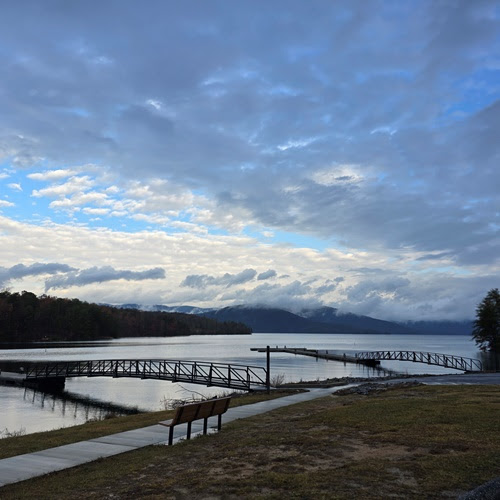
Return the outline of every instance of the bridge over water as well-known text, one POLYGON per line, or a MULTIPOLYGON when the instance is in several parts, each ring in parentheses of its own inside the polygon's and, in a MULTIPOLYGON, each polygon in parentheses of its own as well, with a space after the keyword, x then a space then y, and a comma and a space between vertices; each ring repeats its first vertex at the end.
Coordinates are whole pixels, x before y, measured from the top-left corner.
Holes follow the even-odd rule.
MULTIPOLYGON (((284 352, 297 355, 302 355, 329 360, 361 364, 372 366, 379 364, 381 360, 390 360, 416 362, 464 371, 483 371, 482 362, 476 359, 446 354, 411 351, 381 351, 359 352, 343 352, 328 350, 322 350, 294 347, 278 347, 269 349, 270 352, 284 352)), ((262 352, 266 352, 268 348, 255 348, 254 351, 262 352)))
POLYGON ((32 365, 26 372, 25 381, 27 385, 43 386, 56 389, 63 389, 66 377, 126 377, 161 380, 205 385, 250 391, 263 388, 270 389, 269 369, 258 366, 178 360, 158 359, 142 360, 118 359, 116 360, 95 360, 56 362, 32 365))
POLYGON ((481 361, 476 359, 446 354, 426 352, 408 351, 373 351, 369 352, 360 352, 356 354, 356 358, 360 360, 388 360, 407 361, 427 364, 465 371, 482 371, 483 367, 481 361))

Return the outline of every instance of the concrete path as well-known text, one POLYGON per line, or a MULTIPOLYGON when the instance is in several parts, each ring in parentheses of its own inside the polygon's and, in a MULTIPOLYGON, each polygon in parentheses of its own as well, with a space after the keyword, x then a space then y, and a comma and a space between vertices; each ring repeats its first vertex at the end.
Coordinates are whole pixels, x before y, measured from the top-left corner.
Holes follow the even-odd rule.
MULTIPOLYGON (((159 425, 152 426, 101 437, 87 441, 83 441, 41 451, 12 457, 0 460, 0 487, 6 485, 79 465, 105 457, 111 456, 154 444, 166 444, 168 439, 168 429, 159 425)), ((361 385, 356 383, 337 387, 311 389, 307 392, 297 394, 253 404, 232 408, 223 416, 223 423, 264 413, 283 407, 329 395, 341 389, 361 385)), ((389 383, 406 382, 413 380, 432 385, 463 384, 500 384, 500 374, 490 374, 448 375, 432 377, 417 377, 388 380, 377 380, 378 383, 389 383)), ((186 425, 179 425, 174 428, 174 444, 186 436, 186 425)), ((192 436, 202 435, 202 421, 192 423, 192 436)), ((217 418, 213 417, 209 422, 211 432, 216 432, 217 418)))
MULTIPOLYGON (((0 460, 0 487, 6 485, 79 465, 102 458, 115 455, 150 445, 159 444, 166 444, 168 439, 168 429, 160 425, 154 425, 147 427, 92 439, 32 453, 7 458, 0 460)), ((238 419, 245 418, 264 413, 279 408, 331 394, 336 388, 312 389, 308 392, 288 396, 258 403, 231 408, 223 415, 223 424, 238 419)), ((174 427, 174 444, 185 437, 187 424, 174 427)), ((203 427, 203 420, 192 423, 192 436, 201 435, 203 427)), ((217 416, 209 419, 210 432, 216 432, 217 424, 217 416)))

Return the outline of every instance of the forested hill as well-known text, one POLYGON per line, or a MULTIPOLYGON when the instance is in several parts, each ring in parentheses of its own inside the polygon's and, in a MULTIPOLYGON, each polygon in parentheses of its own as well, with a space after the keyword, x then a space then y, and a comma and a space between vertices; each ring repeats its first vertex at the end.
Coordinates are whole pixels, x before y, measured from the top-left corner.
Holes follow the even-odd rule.
POLYGON ((198 334, 244 334, 251 333, 251 329, 241 323, 230 321, 221 321, 189 314, 143 311, 135 309, 122 309, 83 302, 77 299, 64 299, 44 295, 39 297, 30 292, 14 293, 3 291, 0 295, 0 342, 24 342, 50 340, 66 340, 70 341, 125 337, 172 336, 198 334))

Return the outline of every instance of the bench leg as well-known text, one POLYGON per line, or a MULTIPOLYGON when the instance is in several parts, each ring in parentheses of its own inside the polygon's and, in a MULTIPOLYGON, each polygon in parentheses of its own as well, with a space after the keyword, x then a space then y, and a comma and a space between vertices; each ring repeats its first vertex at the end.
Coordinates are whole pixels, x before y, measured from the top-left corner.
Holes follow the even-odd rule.
POLYGON ((221 429, 222 419, 222 415, 220 415, 222 414, 218 415, 218 431, 222 430, 221 429))
POLYGON ((192 422, 189 422, 187 426, 187 439, 189 440, 191 436, 191 428, 192 422))
POLYGON ((204 418, 203 433, 205 436, 207 433, 207 428, 208 418, 204 418))
POLYGON ((173 443, 173 436, 174 426, 170 426, 169 431, 169 438, 168 443, 170 447, 173 443))

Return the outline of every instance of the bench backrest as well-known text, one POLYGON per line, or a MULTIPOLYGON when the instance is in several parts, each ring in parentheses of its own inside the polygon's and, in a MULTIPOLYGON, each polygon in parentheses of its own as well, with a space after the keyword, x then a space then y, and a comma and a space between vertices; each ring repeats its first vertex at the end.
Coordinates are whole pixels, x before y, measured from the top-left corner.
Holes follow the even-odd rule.
POLYGON ((172 425, 175 425, 213 416, 220 415, 227 411, 231 398, 227 396, 226 398, 222 398, 184 405, 185 406, 178 407, 172 421, 172 425))

